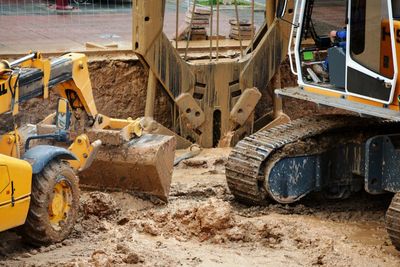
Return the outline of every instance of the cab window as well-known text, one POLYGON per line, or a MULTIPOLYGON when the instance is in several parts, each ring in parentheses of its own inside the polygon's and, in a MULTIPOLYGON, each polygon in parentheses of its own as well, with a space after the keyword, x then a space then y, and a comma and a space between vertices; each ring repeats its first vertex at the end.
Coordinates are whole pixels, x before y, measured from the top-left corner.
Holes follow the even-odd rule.
POLYGON ((352 59, 370 70, 380 74, 389 78, 393 78, 393 61, 389 20, 388 5, 386 0, 369 1, 365 0, 352 0, 351 5, 350 30, 350 49, 352 59))

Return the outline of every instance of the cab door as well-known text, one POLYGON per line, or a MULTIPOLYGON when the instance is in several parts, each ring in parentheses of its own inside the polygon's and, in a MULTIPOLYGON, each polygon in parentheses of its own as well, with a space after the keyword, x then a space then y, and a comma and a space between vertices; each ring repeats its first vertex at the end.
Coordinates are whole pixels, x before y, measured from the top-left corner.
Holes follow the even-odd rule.
POLYGON ((347 52, 346 59, 347 63, 346 72, 347 81, 346 86, 346 91, 348 95, 362 98, 386 104, 390 104, 393 100, 394 91, 396 83, 397 73, 397 60, 395 46, 394 29, 392 11, 392 1, 384 0, 366 1, 368 0, 350 0, 348 8, 349 24, 347 40, 347 52))

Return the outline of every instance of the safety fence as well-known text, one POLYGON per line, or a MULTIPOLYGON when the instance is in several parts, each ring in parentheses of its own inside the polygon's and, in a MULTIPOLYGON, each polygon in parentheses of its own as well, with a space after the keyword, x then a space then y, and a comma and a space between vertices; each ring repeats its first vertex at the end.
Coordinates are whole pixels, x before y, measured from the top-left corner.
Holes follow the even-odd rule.
MULTIPOLYGON (((0 0, 0 54, 7 54, 24 53, 30 51, 56 52, 83 51, 90 49, 118 49, 127 50, 131 49, 132 21, 132 0, 0 0)), ((231 27, 229 21, 239 16, 241 20, 254 20, 256 28, 260 27, 264 21, 263 4, 266 0, 237 0, 238 5, 237 14, 233 4, 229 5, 232 1, 220 0, 221 5, 218 17, 214 14, 207 31, 215 34, 219 25, 218 33, 229 38, 231 27), (254 13, 252 13, 252 2, 254 2, 254 13)), ((176 33, 176 18, 178 17, 178 26, 187 23, 187 13, 193 3, 188 0, 166 0, 166 5, 164 25, 164 32, 172 39, 176 33), (178 2, 179 12, 176 12, 178 2)), ((210 8, 209 1, 197 0, 196 5, 210 8)), ((217 8, 214 3, 213 10, 217 8)))
POLYGON ((132 14, 130 1, 116 0, 70 0, 70 2, 64 0, 60 1, 38 0, 0 0, 0 44, 0 53, 20 53, 31 50, 51 51, 53 52, 60 51, 82 50, 91 45, 99 45, 123 48, 130 47, 132 14))

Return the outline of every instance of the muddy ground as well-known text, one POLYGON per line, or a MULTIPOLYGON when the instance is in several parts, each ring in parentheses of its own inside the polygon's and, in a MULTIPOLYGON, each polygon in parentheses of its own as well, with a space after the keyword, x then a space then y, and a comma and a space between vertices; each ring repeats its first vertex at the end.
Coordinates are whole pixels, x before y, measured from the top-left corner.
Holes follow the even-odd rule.
MULTIPOLYGON (((390 202, 390 196, 370 196, 366 194, 358 194, 345 201, 326 201, 317 196, 311 196, 295 205, 280 205, 273 203, 263 207, 248 207, 237 203, 229 192, 225 181, 224 166, 229 149, 204 150, 200 156, 183 162, 175 169, 169 205, 163 205, 123 193, 107 193, 83 191, 79 219, 70 238, 61 244, 37 248, 26 246, 13 231, 0 233, 0 266, 123 266, 129 264, 144 266, 308 266, 316 265, 331 266, 400 266, 400 254, 394 250, 386 233, 384 223, 384 214, 390 202)), ((126 59, 90 59, 90 69, 96 102, 101 113, 121 118, 143 116, 147 72, 138 60, 126 59)), ((55 109, 53 103, 56 96, 52 95, 50 101, 34 101, 24 106, 17 121, 21 123, 35 123, 55 109)), ((286 112, 293 118, 317 113, 337 113, 337 110, 318 107, 314 104, 291 100, 286 100, 284 104, 286 112)), ((157 98, 156 120, 167 126, 171 126, 172 107, 167 96, 159 90, 157 98)), ((257 108, 256 115, 260 117, 271 109, 272 86, 263 91, 263 98, 257 108)), ((296 80, 289 74, 288 64, 282 66, 282 87, 294 85, 296 80)), ((2 116, 0 125, 13 125, 5 122, 11 118, 2 116)))
POLYGON ((330 266, 400 266, 400 254, 392 247, 385 231, 384 220, 385 211, 390 201, 390 196, 370 196, 366 194, 358 194, 347 200, 341 201, 327 201, 317 196, 312 196, 295 205, 281 205, 273 203, 263 207, 248 207, 237 203, 227 189, 223 167, 230 149, 214 149, 204 151, 196 158, 181 162, 174 172, 170 202, 166 205, 158 204, 124 193, 82 192, 82 199, 80 207, 80 216, 71 237, 63 243, 46 247, 34 248, 26 245, 12 232, 0 233, 0 266, 124 266, 130 264, 141 266, 311 266, 315 265, 330 266))

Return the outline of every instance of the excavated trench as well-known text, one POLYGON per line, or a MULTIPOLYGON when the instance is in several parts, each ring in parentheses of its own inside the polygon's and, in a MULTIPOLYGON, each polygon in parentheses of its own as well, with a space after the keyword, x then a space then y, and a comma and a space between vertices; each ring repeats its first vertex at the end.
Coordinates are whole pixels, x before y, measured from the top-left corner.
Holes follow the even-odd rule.
MULTIPOLYGON (((262 207, 247 207, 237 203, 229 192, 225 181, 224 168, 230 149, 206 149, 196 158, 185 160, 175 168, 169 204, 161 204, 124 193, 98 192, 83 191, 80 208, 80 216, 71 237, 60 244, 37 248, 24 244, 13 231, 0 233, 0 266, 125 266, 132 263, 141 266, 270 266, 400 266, 400 254, 392 247, 385 231, 384 216, 391 196, 372 196, 361 193, 343 201, 328 201, 313 195, 294 205, 283 205, 272 203, 262 207)), ((142 116, 145 104, 147 73, 139 61, 128 59, 91 59, 90 64, 91 77, 98 108, 104 114, 121 118, 142 116)), ((50 102, 37 100, 24 106, 17 121, 35 123, 55 108, 53 103, 56 96, 52 95, 50 102)), ((328 113, 341 112, 333 109, 319 109, 313 104, 291 100, 284 103, 286 112, 296 118, 317 112, 328 113)), ((172 108, 167 95, 158 90, 155 119, 167 126, 171 126, 170 116, 172 108)), ((272 87, 263 91, 263 98, 257 109, 257 117, 270 110, 272 87)), ((295 79, 289 73, 288 65, 282 65, 282 86, 294 85, 295 79)), ((2 116, 1 126, 10 119, 2 116)))
MULTIPOLYGON (((100 113, 111 117, 120 118, 136 118, 144 115, 148 71, 139 60, 126 56, 119 58, 115 58, 101 57, 89 58, 89 70, 95 99, 97 107, 100 113)), ((21 125, 25 123, 36 123, 51 113, 55 111, 57 95, 50 93, 50 100, 34 99, 22 105, 19 115, 15 118, 17 125, 21 125)), ((318 107, 315 104, 299 100, 289 99, 284 99, 284 111, 293 119, 312 114, 319 113, 336 113, 340 111, 331 108, 323 107, 318 107)), ((167 127, 172 127, 172 123, 173 105, 168 95, 159 87, 157 91, 154 116, 157 121, 167 127)), ((263 92, 262 98, 256 108, 256 119, 272 111, 272 105, 273 85, 276 79, 275 76, 268 87, 259 89, 263 92)), ((281 65, 281 87, 287 87, 296 85, 296 77, 292 75, 288 62, 281 65)), ((13 127, 12 119, 10 115, 0 115, 0 133, 9 130, 13 127)))
MULTIPOLYGON (((89 70, 96 104, 99 112, 108 116, 118 118, 139 117, 144 115, 147 79, 147 71, 137 59, 116 59, 98 58, 89 60, 89 70)), ((22 105, 20 113, 17 117, 18 124, 29 123, 36 123, 49 114, 55 111, 57 95, 51 93, 49 100, 35 99, 28 102, 22 105)), ((172 111, 172 106, 167 95, 162 90, 158 90, 156 101, 155 119, 169 128, 171 125, 170 115, 172 111)), ((1 115, 1 125, 9 125, 10 119, 10 115, 1 115)))

